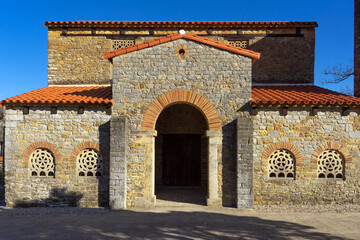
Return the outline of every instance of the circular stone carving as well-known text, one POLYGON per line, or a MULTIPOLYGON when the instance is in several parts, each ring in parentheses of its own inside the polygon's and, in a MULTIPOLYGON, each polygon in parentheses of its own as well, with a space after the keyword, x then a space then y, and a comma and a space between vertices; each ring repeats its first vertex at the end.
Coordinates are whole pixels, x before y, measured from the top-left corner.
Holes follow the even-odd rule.
POLYGON ((102 157, 100 153, 95 149, 85 149, 78 155, 77 159, 78 167, 78 172, 79 176, 100 176, 102 175, 103 163, 102 157))
POLYGON ((43 148, 39 148, 32 152, 30 156, 31 170, 31 175, 34 176, 54 176, 54 157, 52 153, 52 152, 47 149, 43 148))
POLYGON ((343 178, 343 158, 341 154, 338 151, 334 150, 326 150, 319 155, 318 160, 318 177, 321 178, 343 178))
POLYGON ((294 178, 294 158, 293 154, 289 151, 284 149, 278 149, 280 150, 276 150, 270 155, 269 160, 269 177, 273 178, 294 178))

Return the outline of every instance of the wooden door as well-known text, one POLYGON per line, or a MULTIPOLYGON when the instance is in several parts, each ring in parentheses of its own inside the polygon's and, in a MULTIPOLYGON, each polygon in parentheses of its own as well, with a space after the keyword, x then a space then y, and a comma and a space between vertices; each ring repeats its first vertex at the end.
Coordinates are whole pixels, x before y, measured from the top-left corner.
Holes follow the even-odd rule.
POLYGON ((163 179, 164 185, 171 186, 200 186, 201 172, 201 135, 195 134, 163 134, 163 179))

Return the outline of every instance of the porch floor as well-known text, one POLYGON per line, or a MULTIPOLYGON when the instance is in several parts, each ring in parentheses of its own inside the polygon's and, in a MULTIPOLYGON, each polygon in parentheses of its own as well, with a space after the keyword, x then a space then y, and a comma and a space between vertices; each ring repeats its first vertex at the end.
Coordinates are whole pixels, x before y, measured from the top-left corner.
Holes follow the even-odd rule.
POLYGON ((206 205, 206 190, 200 187, 170 187, 157 187, 155 192, 156 198, 156 206, 169 207, 169 206, 174 207, 179 206, 179 207, 183 206, 202 205, 206 205))

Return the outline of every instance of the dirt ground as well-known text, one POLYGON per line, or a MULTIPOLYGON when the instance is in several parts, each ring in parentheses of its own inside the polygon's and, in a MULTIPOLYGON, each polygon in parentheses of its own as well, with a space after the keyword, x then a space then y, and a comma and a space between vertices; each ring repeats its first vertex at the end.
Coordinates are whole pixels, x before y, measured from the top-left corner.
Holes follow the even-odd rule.
POLYGON ((336 239, 360 239, 360 211, 352 212, 350 206, 343 208, 340 212, 330 207, 328 211, 323 207, 321 211, 316 211, 306 207, 292 208, 273 207, 266 211, 270 207, 256 208, 252 210, 242 210, 231 208, 213 208, 196 205, 189 205, 185 206, 159 207, 148 209, 131 209, 116 211, 104 209, 56 208, 44 208, 12 209, 0 208, 0 239, 90 239, 219 239, 336 239))

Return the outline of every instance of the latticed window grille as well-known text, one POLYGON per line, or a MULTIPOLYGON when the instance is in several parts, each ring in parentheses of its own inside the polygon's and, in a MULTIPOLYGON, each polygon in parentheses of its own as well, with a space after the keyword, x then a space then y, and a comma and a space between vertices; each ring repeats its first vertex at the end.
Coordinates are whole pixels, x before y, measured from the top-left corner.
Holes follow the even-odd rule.
POLYGON ((112 40, 112 49, 115 50, 125 47, 131 46, 135 44, 135 40, 112 40))
POLYGON ((295 158, 291 152, 285 149, 278 149, 280 150, 276 150, 270 155, 269 160, 269 177, 272 178, 294 178, 294 170, 295 158))
POLYGON ((232 41, 228 40, 228 44, 229 44, 236 47, 247 48, 248 46, 248 41, 246 40, 234 40, 232 41))
POLYGON ((342 156, 338 151, 334 150, 326 150, 319 155, 318 160, 318 177, 321 178, 343 178, 344 164, 344 160, 342 156))
POLYGON ((93 149, 85 149, 78 155, 77 160, 78 165, 77 168, 79 176, 100 176, 102 175, 103 165, 103 160, 101 155, 97 150, 93 149))
POLYGON ((30 167, 32 176, 54 176, 55 166, 53 153, 49 150, 44 148, 39 148, 37 149, 31 153, 30 158, 30 162, 31 166, 30 167))

